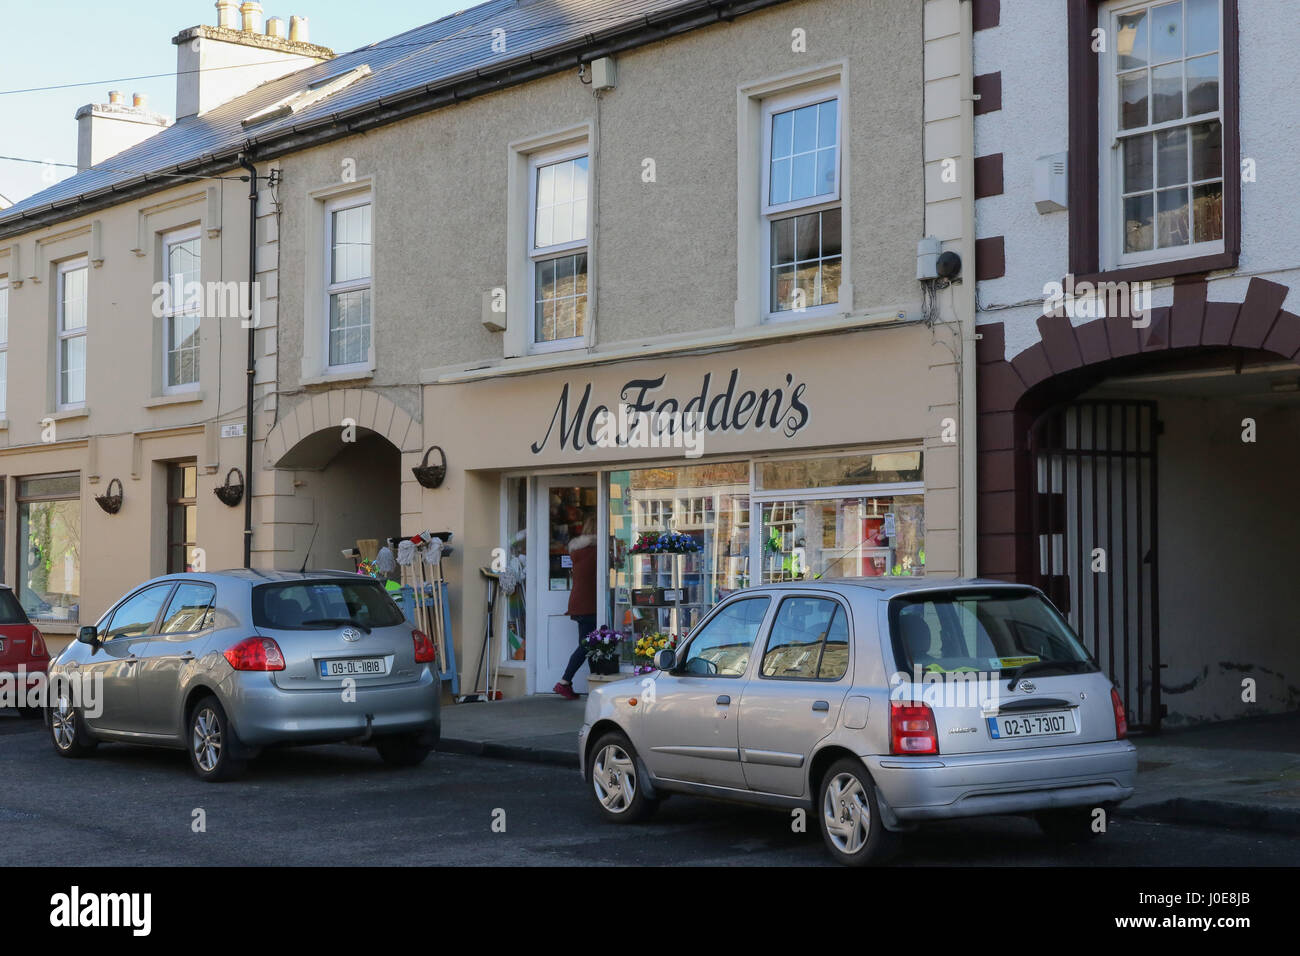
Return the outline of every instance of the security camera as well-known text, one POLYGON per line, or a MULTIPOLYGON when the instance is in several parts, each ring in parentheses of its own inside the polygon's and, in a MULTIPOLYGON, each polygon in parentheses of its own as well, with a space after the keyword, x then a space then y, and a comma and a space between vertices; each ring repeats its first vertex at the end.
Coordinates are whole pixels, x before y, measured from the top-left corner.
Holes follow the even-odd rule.
POLYGON ((937 274, 940 278, 948 280, 954 279, 960 275, 962 264, 960 255, 952 251, 945 251, 939 255, 936 265, 937 274))

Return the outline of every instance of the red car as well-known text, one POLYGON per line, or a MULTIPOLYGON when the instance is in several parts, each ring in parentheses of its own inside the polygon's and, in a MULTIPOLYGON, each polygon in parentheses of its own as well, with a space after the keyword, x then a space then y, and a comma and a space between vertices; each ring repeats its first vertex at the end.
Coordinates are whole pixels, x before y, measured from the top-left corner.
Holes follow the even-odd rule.
MULTIPOLYGON (((21 704, 27 697, 27 687, 31 685, 37 674, 44 674, 51 659, 42 634, 32 623, 10 587, 0 584, 0 674, 12 674, 16 677, 5 680, 19 692, 21 704), (22 688, 10 682, 15 681, 21 665, 27 677, 22 688)), ((38 718, 42 713, 41 706, 27 707, 19 706, 19 712, 23 717, 38 718)))

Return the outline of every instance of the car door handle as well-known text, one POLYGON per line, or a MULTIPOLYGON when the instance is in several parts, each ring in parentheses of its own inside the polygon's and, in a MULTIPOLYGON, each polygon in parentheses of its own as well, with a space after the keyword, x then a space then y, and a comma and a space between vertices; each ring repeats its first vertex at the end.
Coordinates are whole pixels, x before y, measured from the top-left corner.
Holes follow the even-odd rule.
POLYGON ((195 655, 192 651, 187 651, 180 655, 180 659, 185 660, 193 660, 195 655))
POLYGON ((716 699, 715 703, 718 705, 729 706, 731 701, 729 695, 719 695, 716 699))
POLYGON ((829 712, 829 705, 828 701, 822 700, 817 700, 812 705, 812 710, 815 712, 829 712))
POLYGON ((123 663, 132 664, 139 662, 139 658, 132 656, 123 659, 123 663))

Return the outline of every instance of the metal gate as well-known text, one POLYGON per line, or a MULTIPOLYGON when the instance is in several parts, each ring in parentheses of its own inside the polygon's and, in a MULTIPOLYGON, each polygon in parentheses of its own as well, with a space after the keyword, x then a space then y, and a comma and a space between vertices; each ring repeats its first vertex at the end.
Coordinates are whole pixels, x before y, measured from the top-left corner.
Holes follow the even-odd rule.
POLYGON ((1034 582, 1048 594, 1119 689, 1132 727, 1156 731, 1161 719, 1158 575, 1157 440, 1160 430, 1155 402, 1120 400, 1081 400, 1048 410, 1030 428, 1029 447, 1033 471, 1031 530, 1035 549, 1034 582))

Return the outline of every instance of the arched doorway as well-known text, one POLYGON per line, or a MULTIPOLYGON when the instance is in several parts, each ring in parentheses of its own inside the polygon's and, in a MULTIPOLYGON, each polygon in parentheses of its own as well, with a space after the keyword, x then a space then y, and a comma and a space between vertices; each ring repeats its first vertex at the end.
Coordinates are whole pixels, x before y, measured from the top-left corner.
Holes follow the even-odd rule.
POLYGON ((1006 360, 1000 325, 980 325, 979 406, 979 562, 981 575, 1036 583, 1049 594, 1120 688, 1134 725, 1149 728, 1300 709, 1294 678, 1300 659, 1286 597, 1300 531, 1300 510, 1292 505, 1300 486, 1300 317, 1281 310, 1287 287, 1254 278, 1242 303, 1210 302, 1203 280, 1178 284, 1171 307, 1153 310, 1144 329, 1121 317, 1077 324, 1062 316, 1039 319, 1041 341, 1006 360))

